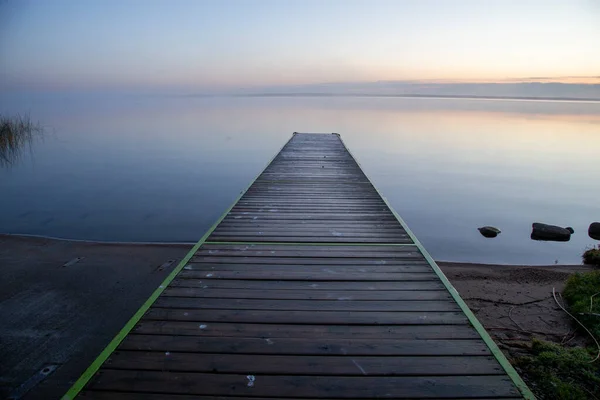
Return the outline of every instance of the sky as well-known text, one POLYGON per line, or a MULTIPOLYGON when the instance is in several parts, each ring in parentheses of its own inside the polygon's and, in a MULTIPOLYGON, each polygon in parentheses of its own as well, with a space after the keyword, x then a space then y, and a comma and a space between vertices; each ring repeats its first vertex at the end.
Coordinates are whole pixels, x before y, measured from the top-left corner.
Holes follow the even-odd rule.
POLYGON ((316 1, 273 0, 269 1, 234 0, 164 0, 0 0, 0 87, 19 87, 36 89, 153 88, 232 89, 339 82, 413 81, 445 83, 466 82, 513 82, 532 81, 547 82, 600 83, 600 0, 409 0, 385 1, 320 0, 316 1))

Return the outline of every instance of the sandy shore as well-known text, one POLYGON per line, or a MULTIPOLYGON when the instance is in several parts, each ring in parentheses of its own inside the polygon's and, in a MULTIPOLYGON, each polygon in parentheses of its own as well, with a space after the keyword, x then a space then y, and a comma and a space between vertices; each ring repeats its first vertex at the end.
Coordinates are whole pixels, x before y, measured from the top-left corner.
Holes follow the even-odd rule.
MULTIPOLYGON (((187 252, 191 245, 167 244, 160 245, 92 243, 28 237, 0 235, 0 272, 4 278, 0 282, 0 354, 0 397, 18 394, 28 399, 58 399, 93 360, 187 252), (54 372, 36 385, 31 379, 46 365, 55 368, 54 372)), ((551 289, 562 290, 565 280, 571 273, 590 270, 583 266, 507 266, 440 262, 439 265, 466 302, 503 350, 513 356, 523 351, 523 343, 535 334, 549 340, 575 343, 582 338, 572 338, 571 320, 555 305, 551 289)))
MULTIPOLYGON (((572 273, 590 271, 591 267, 580 265, 531 266, 474 264, 438 262, 438 264, 473 312, 502 350, 512 357, 520 355, 527 350, 526 343, 533 337, 561 343, 580 344, 588 339, 574 332, 572 320, 557 305, 552 294, 553 287, 560 294, 566 280, 572 273)), ((562 305, 562 300, 559 294, 558 299, 562 305)))
POLYGON ((191 246, 183 245, 127 245, 80 242, 38 238, 0 235, 0 334, 0 398, 11 396, 29 399, 59 399, 89 365, 185 255, 191 246), (38 383, 39 373, 45 367, 54 368, 53 372, 38 383))

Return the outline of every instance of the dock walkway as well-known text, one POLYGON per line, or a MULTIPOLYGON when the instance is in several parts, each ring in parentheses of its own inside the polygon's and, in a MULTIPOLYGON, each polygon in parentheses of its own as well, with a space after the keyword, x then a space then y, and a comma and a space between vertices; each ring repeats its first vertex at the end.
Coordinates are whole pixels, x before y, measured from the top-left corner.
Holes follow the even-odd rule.
POLYGON ((88 399, 168 399, 191 400, 292 398, 296 399, 439 398, 533 398, 530 392, 424 249, 367 178, 337 134, 294 134, 277 156, 192 251, 64 397, 69 399, 80 393, 88 399))

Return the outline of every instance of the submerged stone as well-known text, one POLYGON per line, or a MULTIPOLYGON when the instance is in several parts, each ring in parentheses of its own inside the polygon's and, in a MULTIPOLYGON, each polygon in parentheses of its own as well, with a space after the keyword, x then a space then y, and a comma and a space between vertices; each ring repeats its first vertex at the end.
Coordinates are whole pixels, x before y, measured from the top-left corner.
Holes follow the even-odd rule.
POLYGON ((493 238, 502 232, 498 229, 498 228, 490 226, 479 227, 478 229, 483 236, 487 238, 493 238))
POLYGON ((594 222, 592 223, 591 223, 588 230, 588 234, 590 237, 591 238, 596 240, 600 240, 600 222, 594 222))
POLYGON ((575 231, 570 227, 566 228, 561 227, 542 223, 533 223, 532 228, 531 239, 535 240, 548 241, 569 241, 572 233, 575 231))

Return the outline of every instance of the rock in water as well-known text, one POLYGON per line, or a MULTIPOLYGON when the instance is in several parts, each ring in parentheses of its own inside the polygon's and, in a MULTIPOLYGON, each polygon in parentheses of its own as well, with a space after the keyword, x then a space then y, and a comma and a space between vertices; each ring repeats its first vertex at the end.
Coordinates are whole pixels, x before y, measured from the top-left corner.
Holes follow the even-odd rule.
POLYGON ((590 224, 588 231, 588 235, 592 238, 596 240, 600 240, 600 222, 594 222, 590 224))
POLYGON ((532 228, 531 239, 535 240, 550 241, 569 241, 572 233, 575 231, 571 228, 565 228, 557 226, 540 223, 533 223, 532 228))
POLYGON ((479 228, 478 229, 483 236, 487 238, 493 238, 502 232, 499 229, 491 226, 484 226, 479 228))

